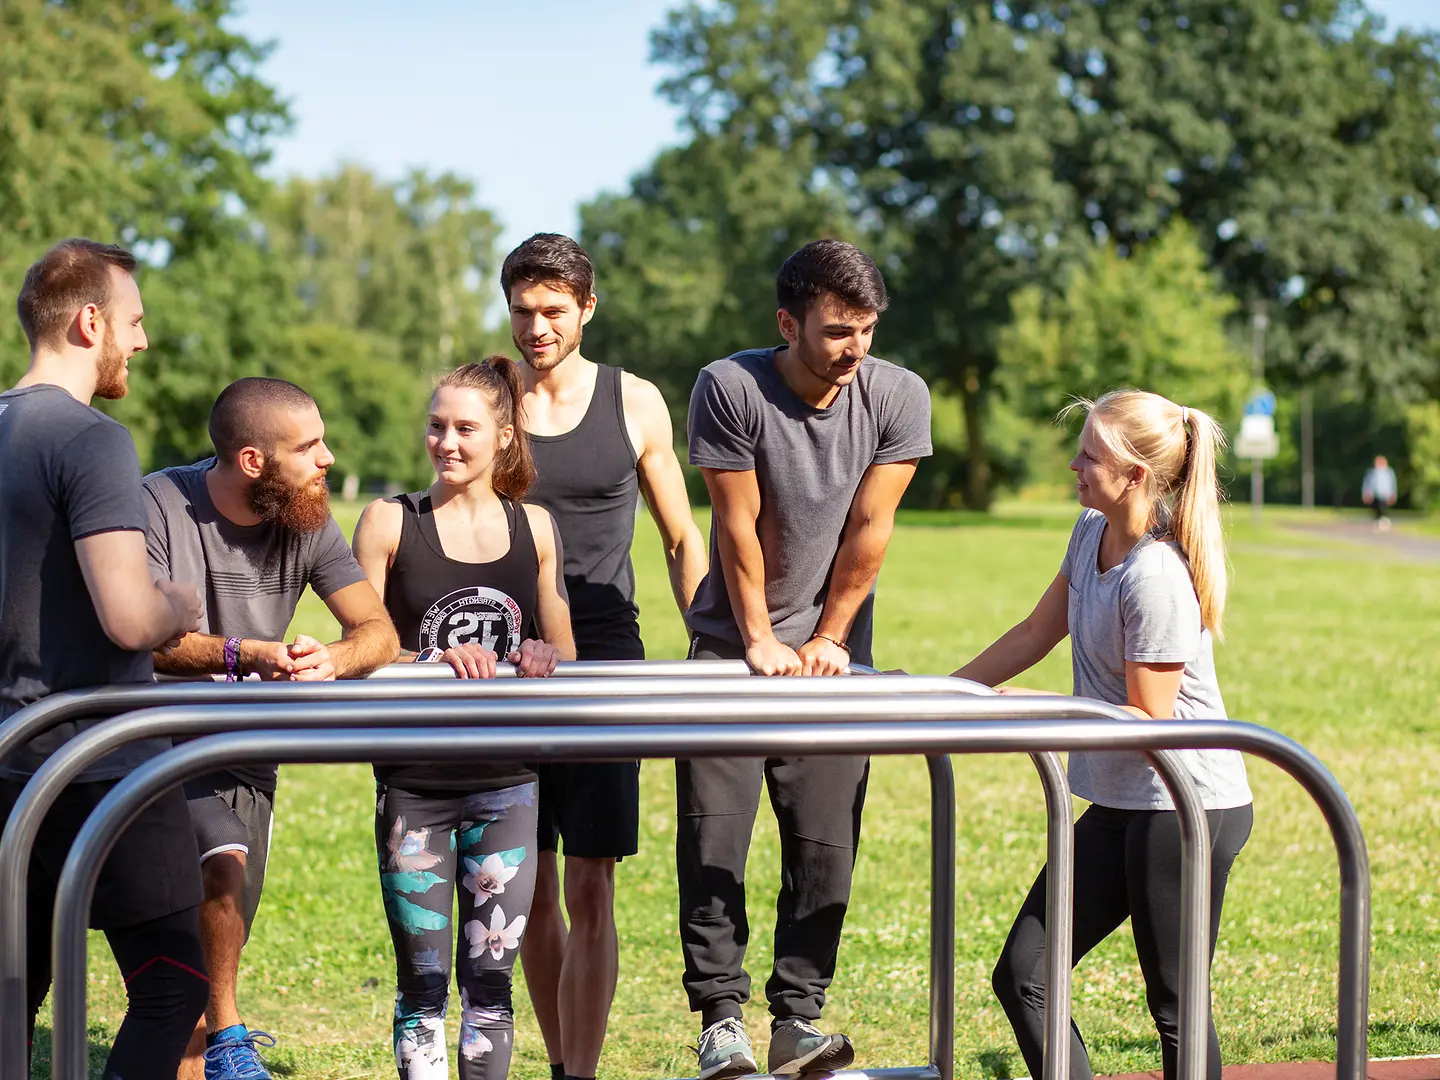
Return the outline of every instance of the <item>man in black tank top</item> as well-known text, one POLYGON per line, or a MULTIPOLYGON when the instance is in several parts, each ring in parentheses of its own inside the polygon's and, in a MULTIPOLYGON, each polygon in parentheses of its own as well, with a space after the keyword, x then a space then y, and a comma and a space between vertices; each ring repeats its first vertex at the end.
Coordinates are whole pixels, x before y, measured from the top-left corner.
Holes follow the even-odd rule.
MULTIPOLYGON (((525 361, 524 421, 539 475, 527 498, 549 510, 558 524, 564 549, 564 569, 579 660, 643 659, 630 554, 638 496, 643 495, 660 531, 676 603, 683 615, 708 567, 704 541, 693 521, 665 402, 654 385, 614 367, 592 363, 579 353, 583 329, 595 310, 592 263, 578 243, 557 234, 536 234, 506 258, 501 276, 515 343, 525 361)), ((540 866, 531 916, 522 947, 522 961, 555 1078, 594 1078, 619 970, 613 904, 615 863, 638 848, 639 762, 542 766, 540 770, 540 866), (563 842, 568 933, 560 907, 556 854, 563 842)))

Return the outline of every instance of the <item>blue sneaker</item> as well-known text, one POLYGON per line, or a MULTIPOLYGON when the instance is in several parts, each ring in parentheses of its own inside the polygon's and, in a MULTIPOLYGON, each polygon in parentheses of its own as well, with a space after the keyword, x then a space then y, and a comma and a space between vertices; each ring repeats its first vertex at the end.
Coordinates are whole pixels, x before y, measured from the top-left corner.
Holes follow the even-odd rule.
POLYGON ((250 1031, 238 1025, 219 1034, 216 1043, 205 1050, 204 1057, 205 1080, 272 1080, 259 1052, 258 1046, 274 1047, 277 1041, 274 1037, 264 1031, 250 1031))

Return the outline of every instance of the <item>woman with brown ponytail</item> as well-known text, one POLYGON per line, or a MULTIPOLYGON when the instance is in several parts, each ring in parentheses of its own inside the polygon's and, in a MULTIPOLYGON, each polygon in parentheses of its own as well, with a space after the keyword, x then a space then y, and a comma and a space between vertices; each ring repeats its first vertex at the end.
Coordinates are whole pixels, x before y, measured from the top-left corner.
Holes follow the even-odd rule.
MULTIPOLYGON (((517 366, 504 356, 457 368, 439 380, 431 402, 426 441, 437 480, 427 491, 371 503, 361 517, 354 539, 355 556, 387 606, 407 653, 418 661, 442 660, 461 678, 493 678, 500 657, 515 664, 520 677, 548 677, 559 659, 574 660, 575 653, 561 571, 563 555, 552 519, 545 509, 519 503, 535 474, 518 411, 523 391, 517 366)), ((398 966, 393 1038, 400 1080, 444 1080, 449 1076, 444 1026, 454 948, 461 950, 456 977, 461 989, 460 1080, 499 1080, 507 1075, 513 1040, 511 974, 534 890, 537 854, 536 775, 520 762, 378 766, 375 829, 381 887, 398 966), (457 894, 460 919, 450 929, 457 894)))
MULTIPOLYGON (((954 675, 995 686, 1038 663, 1068 635, 1072 640, 1073 694, 1117 704, 1141 718, 1224 719, 1226 715, 1214 668, 1213 641, 1220 637, 1227 579, 1215 460, 1224 437, 1211 417, 1152 393, 1122 389, 1074 406, 1088 413, 1072 467, 1082 508, 1061 568, 1032 613, 954 675)), ((1149 1005, 1160 1036, 1165 1079, 1176 1077, 1178 1023, 1180 840, 1173 803, 1156 773, 1139 752, 1072 753, 1068 773, 1073 793, 1093 803, 1075 825, 1074 963, 1130 918, 1149 1005)), ((1031 1076, 1042 1069, 1045 873, 1042 868, 1016 919, 994 973, 993 986, 1014 1029, 1031 1076)), ((1210 947, 1213 955, 1228 874, 1252 827, 1252 799, 1241 754, 1233 751, 1184 751, 1181 756, 1202 796, 1212 841, 1210 947)), ((1072 1022, 1071 1078, 1091 1080, 1091 1065, 1078 1029, 1072 1022)), ((1208 1078, 1221 1080, 1220 1052, 1213 1022, 1209 1029, 1208 1078)), ((1004 693, 1038 693, 1005 686, 1004 693)))

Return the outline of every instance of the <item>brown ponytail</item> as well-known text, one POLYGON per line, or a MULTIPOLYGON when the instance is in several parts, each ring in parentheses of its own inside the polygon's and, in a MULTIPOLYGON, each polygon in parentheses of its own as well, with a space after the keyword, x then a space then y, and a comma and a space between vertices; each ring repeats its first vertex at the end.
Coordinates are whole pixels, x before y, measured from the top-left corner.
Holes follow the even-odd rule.
POLYGON ((492 473, 492 488, 500 495, 515 500, 522 499, 534 480, 536 473, 528 439, 521 422, 521 405, 524 389, 518 365, 506 355, 497 354, 486 357, 481 363, 466 363, 440 377, 434 389, 455 388, 476 390, 485 397, 497 428, 509 425, 514 429, 509 445, 498 450, 492 473))

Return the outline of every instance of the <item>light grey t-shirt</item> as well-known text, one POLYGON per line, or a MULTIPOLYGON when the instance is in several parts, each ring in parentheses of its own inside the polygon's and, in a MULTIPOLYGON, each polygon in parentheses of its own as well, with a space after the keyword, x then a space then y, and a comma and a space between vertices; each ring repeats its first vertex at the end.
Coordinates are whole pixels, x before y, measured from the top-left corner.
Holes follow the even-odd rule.
MULTIPOLYGON (((921 458, 931 454, 929 392, 916 373, 874 357, 864 359, 856 376, 826 409, 813 408, 793 393, 774 366, 775 348, 741 352, 710 364, 701 371, 691 396, 689 415, 689 459, 693 465, 720 470, 755 471, 762 501, 756 529, 765 558, 765 587, 770 620, 777 639, 795 649, 809 640, 819 621, 845 522, 863 474, 870 466, 921 458)), ((740 646, 744 645, 731 605, 720 561, 716 528, 712 521, 709 570, 685 618, 690 630, 740 646)), ((871 664, 873 591, 856 617, 847 642, 856 663, 871 664)))
MULTIPOLYGON (((1072 646, 1073 694, 1119 705, 1127 704, 1126 662, 1185 664, 1175 708, 1176 719, 1223 719, 1227 716, 1215 673, 1212 635, 1204 628, 1188 565, 1177 544, 1148 537, 1140 541, 1119 564, 1101 574, 1098 568, 1099 545, 1107 522, 1103 514, 1088 508, 1075 525, 1060 571, 1068 580, 1068 625, 1072 646)), ((1107 807, 1142 810, 1175 808, 1164 784, 1139 751, 1073 752, 1069 759, 1069 778, 1073 794, 1107 807)), ((1206 810, 1247 806, 1252 800, 1241 753, 1228 750, 1183 750, 1178 755, 1197 786, 1206 810)))
MULTIPOLYGON (((147 549, 151 570, 156 576, 201 584, 203 610, 199 632, 220 636, 233 636, 270 641, 283 641, 305 586, 310 585, 321 600, 365 578, 333 516, 318 532, 304 533, 267 521, 253 526, 239 526, 220 515, 209 496, 204 476, 216 462, 211 457, 196 464, 169 468, 144 477, 147 549)), ((233 768, 235 774, 259 789, 273 791, 276 783, 275 768, 233 768)))

